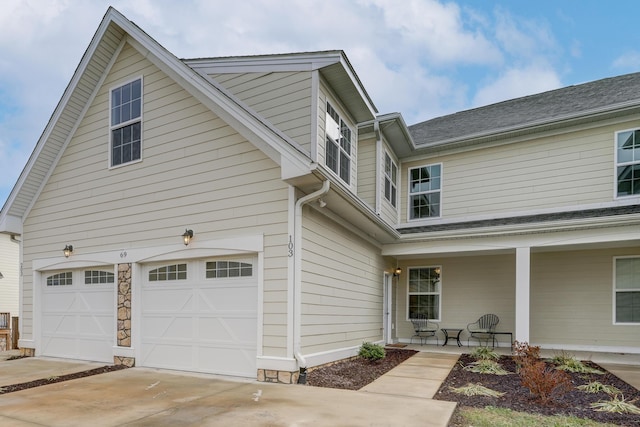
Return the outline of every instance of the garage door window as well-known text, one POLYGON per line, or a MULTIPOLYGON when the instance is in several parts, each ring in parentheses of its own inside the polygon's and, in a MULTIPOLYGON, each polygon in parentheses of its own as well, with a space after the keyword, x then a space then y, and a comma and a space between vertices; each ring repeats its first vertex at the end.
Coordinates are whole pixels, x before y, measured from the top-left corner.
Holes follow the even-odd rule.
POLYGON ((59 286, 72 285, 72 272, 65 272, 56 274, 47 277, 46 282, 47 286, 59 286))
POLYGON ((152 282, 158 281, 181 280, 187 280, 187 263, 184 264, 175 264, 163 266, 149 271, 149 281, 152 282))
POLYGON ((94 270, 85 271, 85 284, 111 284, 115 282, 115 276, 113 272, 94 270))
POLYGON ((206 263, 206 278, 222 278, 245 277, 252 277, 252 264, 233 261, 214 261, 206 263))

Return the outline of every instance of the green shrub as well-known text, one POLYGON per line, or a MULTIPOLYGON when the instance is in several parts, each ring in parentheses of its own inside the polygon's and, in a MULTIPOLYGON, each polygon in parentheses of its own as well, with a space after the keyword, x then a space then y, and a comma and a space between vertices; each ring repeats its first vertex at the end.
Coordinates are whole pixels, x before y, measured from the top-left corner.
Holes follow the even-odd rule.
POLYGON ((503 375, 507 375, 511 373, 507 371, 497 362, 492 360, 481 359, 468 365, 463 369, 476 373, 484 374, 503 375))
POLYGON ((595 393, 604 392, 612 396, 616 396, 622 392, 614 386, 610 385, 603 384, 598 381, 594 381, 587 384, 578 386, 577 388, 582 391, 588 393, 595 393))
POLYGON ((450 388, 453 392, 467 396, 476 396, 476 395, 492 397, 501 397, 506 393, 496 391, 485 387, 480 384, 474 384, 470 383, 465 386, 457 388, 451 387, 450 388))
POLYGON ((380 345, 368 342, 364 342, 360 348, 358 355, 363 358, 370 361, 375 361, 383 359, 386 355, 384 348, 380 345))
POLYGON ((640 414, 640 408, 625 400, 624 397, 620 398, 616 394, 611 401, 600 401, 596 403, 592 403, 590 406, 596 411, 604 412, 619 413, 640 414))
POLYGON ((487 347, 478 347, 471 353, 471 357, 477 360, 497 360, 501 357, 494 350, 487 347))
MULTIPOLYGON (((567 371, 575 373, 585 373, 602 375, 604 372, 594 368, 589 367, 582 362, 574 358, 569 358, 562 361, 555 369, 567 371)), ((554 362, 556 359, 554 357, 554 362)))

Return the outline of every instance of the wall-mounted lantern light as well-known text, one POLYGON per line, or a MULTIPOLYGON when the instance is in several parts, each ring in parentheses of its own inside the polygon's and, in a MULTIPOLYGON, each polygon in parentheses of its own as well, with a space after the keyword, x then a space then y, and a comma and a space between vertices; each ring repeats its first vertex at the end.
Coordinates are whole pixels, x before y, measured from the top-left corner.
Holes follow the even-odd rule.
POLYGON ((184 245, 189 245, 194 236, 194 234, 192 230, 190 229, 186 229, 184 234, 182 236, 184 245))
POLYGON ((395 277, 399 277, 401 275, 402 271, 403 270, 399 267, 395 267, 397 268, 394 271, 393 276, 395 277))
POLYGON ((73 246, 71 245, 66 245, 63 251, 64 253, 64 255, 67 259, 73 252, 73 246))

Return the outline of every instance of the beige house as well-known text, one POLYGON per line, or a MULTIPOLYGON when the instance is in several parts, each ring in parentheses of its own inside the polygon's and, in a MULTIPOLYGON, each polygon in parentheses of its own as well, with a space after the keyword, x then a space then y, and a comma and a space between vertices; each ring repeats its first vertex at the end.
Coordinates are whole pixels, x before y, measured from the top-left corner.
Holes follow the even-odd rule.
MULTIPOLYGON (((462 328, 486 312, 500 316, 499 331, 546 348, 640 353, 640 178, 636 178, 635 139, 640 123, 639 75, 624 76, 536 95, 407 126, 399 114, 379 115, 343 51, 187 60, 178 59, 111 7, 100 25, 59 104, 0 215, 0 232, 20 234, 23 270, 20 345, 25 353, 252 377, 268 381, 295 382, 298 370, 354 355, 363 342, 409 342, 413 334, 410 319, 424 313, 445 328, 462 328)), ((497 344, 509 346, 504 334, 497 344)))
POLYGON ((9 312, 13 318, 19 316, 19 241, 15 235, 0 233, 0 312, 9 312))

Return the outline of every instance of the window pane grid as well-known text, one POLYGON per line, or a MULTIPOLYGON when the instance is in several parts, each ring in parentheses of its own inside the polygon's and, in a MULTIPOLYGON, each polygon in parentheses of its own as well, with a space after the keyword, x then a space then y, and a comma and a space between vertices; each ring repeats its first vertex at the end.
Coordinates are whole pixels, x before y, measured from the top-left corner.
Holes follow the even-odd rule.
POLYGON ((408 313, 409 319, 414 319, 421 315, 425 316, 429 319, 436 320, 440 318, 439 312, 441 292, 440 267, 428 267, 426 268, 413 268, 409 269, 408 306, 408 313))
POLYGON ((111 91, 111 166, 116 166, 141 159, 141 122, 140 122, 142 106, 142 81, 139 79, 126 84, 111 91))
POLYGON ((410 202, 409 210, 411 219, 434 217, 440 216, 441 177, 441 165, 430 165, 421 167, 410 169, 410 180, 409 184, 410 202))
POLYGON ((337 174, 342 180, 348 184, 350 183, 351 156, 352 154, 352 131, 346 123, 329 103, 327 103, 325 128, 326 134, 325 163, 327 167, 337 174))
POLYGON ((252 264, 248 263, 233 261, 212 261, 210 262, 206 262, 206 278, 224 278, 247 277, 252 277, 252 264))
POLYGON ((618 258, 615 262, 615 319, 616 323, 640 323, 640 258, 618 258))
POLYGON ((631 130, 617 133, 616 141, 617 159, 617 196, 626 196, 640 194, 640 130, 631 130))
POLYGON ((158 281, 181 280, 187 280, 187 264, 173 264, 171 265, 163 266, 149 271, 149 281, 158 281))
POLYGON ((115 282, 115 277, 114 273, 105 271, 93 270, 85 271, 85 284, 106 284, 115 282))
POLYGON ((46 282, 46 286, 63 286, 72 285, 72 272, 65 272, 56 274, 47 277, 46 282))
POLYGON ((396 207, 397 201, 397 189, 396 185, 397 173, 397 167, 396 165, 387 153, 385 153, 385 166, 384 189, 384 195, 385 199, 391 203, 393 207, 396 207))

